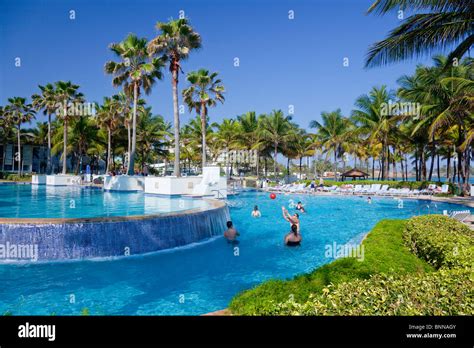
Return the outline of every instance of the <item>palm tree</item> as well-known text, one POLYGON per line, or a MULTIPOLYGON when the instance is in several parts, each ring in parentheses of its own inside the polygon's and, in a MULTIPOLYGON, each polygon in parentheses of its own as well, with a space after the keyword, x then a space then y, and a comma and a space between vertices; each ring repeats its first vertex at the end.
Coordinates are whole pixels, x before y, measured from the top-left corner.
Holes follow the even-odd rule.
POLYGON ((260 128, 262 137, 267 143, 272 145, 273 148, 274 174, 275 179, 277 176, 276 170, 277 166, 277 157, 279 150, 281 150, 280 146, 290 139, 294 134, 290 132, 292 128, 291 120, 291 116, 285 116, 281 110, 273 110, 271 114, 261 117, 261 124, 260 128))
POLYGON ((14 125, 14 121, 11 115, 7 112, 9 108, 5 107, 0 107, 0 133, 2 141, 3 150, 2 172, 5 170, 6 150, 9 140, 14 139, 14 131, 13 133, 14 125))
POLYGON ((237 119, 241 126, 240 141, 245 148, 250 151, 255 149, 256 153, 256 172, 257 180, 259 177, 259 163, 260 153, 264 147, 264 142, 262 142, 261 131, 260 133, 259 124, 260 126, 259 119, 263 116, 261 115, 257 118, 255 111, 251 111, 237 117, 237 119))
POLYGON ((119 125, 119 109, 120 105, 118 104, 117 99, 105 97, 102 105, 99 106, 96 117, 99 126, 105 128, 107 133, 107 156, 106 173, 109 173, 110 166, 112 162, 112 158, 111 154, 112 134, 119 125))
POLYGON ((171 135, 170 131, 171 125, 165 121, 163 117, 159 115, 153 115, 150 106, 142 110, 137 127, 137 140, 139 159, 142 171, 143 171, 146 164, 156 160, 159 156, 164 158, 167 154, 167 149, 169 136, 171 135))
POLYGON ((202 142, 202 167, 206 167, 206 126, 209 107, 213 107, 219 102, 223 103, 225 99, 223 94, 225 90, 221 80, 216 78, 218 74, 215 72, 209 75, 209 71, 204 69, 188 73, 187 78, 190 86, 182 91, 184 101, 188 106, 190 111, 194 110, 199 113, 201 118, 202 142))
POLYGON ((118 62, 108 61, 105 65, 105 72, 114 75, 112 82, 114 87, 124 85, 124 90, 127 91, 133 90, 133 101, 132 134, 131 149, 129 155, 128 175, 134 175, 134 166, 136 146, 137 103, 142 89, 148 95, 151 91, 151 89, 157 79, 162 79, 162 74, 161 70, 164 65, 163 59, 159 58, 148 59, 147 50, 147 38, 139 38, 133 34, 129 34, 121 43, 113 43, 108 47, 122 60, 118 62))
POLYGON ((474 43, 473 24, 473 12, 472 1, 466 0, 439 0, 435 1, 427 0, 376 0, 368 10, 368 13, 377 13, 382 15, 391 11, 410 10, 416 13, 406 19, 397 27, 390 32, 387 38, 372 45, 369 50, 366 61, 366 66, 382 65, 432 53, 438 49, 455 46, 454 50, 450 53, 446 63, 450 64, 455 57, 459 60, 467 52, 474 43))
POLYGON ((350 126, 350 121, 342 115, 341 110, 339 109, 332 112, 321 112, 322 123, 315 120, 310 122, 310 128, 314 128, 317 129, 317 135, 318 143, 323 147, 326 154, 333 153, 334 157, 334 173, 336 181, 337 179, 337 160, 343 153, 343 144, 346 139, 348 130, 350 126))
POLYGON ((6 113, 11 117, 12 121, 17 127, 17 142, 18 150, 16 158, 18 162, 18 175, 22 176, 22 167, 21 144, 21 125, 24 123, 29 123, 35 116, 34 109, 32 105, 26 103, 26 99, 21 97, 8 98, 9 104, 5 108, 6 113))
POLYGON ((148 51, 151 56, 159 55, 163 55, 163 58, 169 61, 169 69, 172 75, 173 108, 174 112, 174 132, 175 152, 174 175, 180 177, 180 169, 179 165, 180 157, 179 153, 180 149, 179 139, 180 135, 180 125, 178 105, 178 80, 179 72, 182 71, 181 66, 181 61, 187 58, 192 50, 197 49, 201 47, 201 37, 189 24, 188 19, 184 19, 172 20, 167 23, 158 22, 155 27, 160 31, 159 35, 150 41, 148 45, 148 51))
POLYGON ((232 119, 224 119, 220 124, 216 125, 217 131, 217 140, 221 147, 225 149, 226 153, 226 159, 227 177, 230 178, 232 170, 232 167, 229 168, 229 152, 239 146, 239 134, 241 131, 239 122, 232 119))
POLYGON ((51 116, 55 113, 56 109, 55 89, 53 84, 49 83, 44 86, 39 85, 40 91, 41 89, 41 94, 34 94, 32 97, 32 104, 36 110, 36 111, 43 110, 43 113, 48 116, 48 127, 47 138, 48 140, 47 145, 48 149, 47 158, 47 166, 46 173, 51 174, 53 170, 51 160, 51 146, 52 148, 51 139, 51 116))
POLYGON ((360 132, 365 133, 369 142, 380 142, 382 145, 382 152, 381 156, 382 166, 382 180, 388 177, 390 156, 389 141, 390 134, 396 129, 396 121, 399 119, 389 111, 387 107, 395 97, 394 92, 387 90, 386 85, 379 88, 374 87, 370 92, 359 97, 355 103, 356 108, 352 112, 352 120, 359 126, 360 132))
POLYGON ((84 97, 82 93, 78 92, 79 86, 74 84, 70 81, 59 81, 55 83, 54 99, 56 102, 56 109, 55 114, 63 123, 63 149, 62 156, 63 164, 62 173, 64 176, 67 172, 68 136, 68 124, 70 121, 72 116, 76 116, 74 107, 70 107, 84 102, 84 97))

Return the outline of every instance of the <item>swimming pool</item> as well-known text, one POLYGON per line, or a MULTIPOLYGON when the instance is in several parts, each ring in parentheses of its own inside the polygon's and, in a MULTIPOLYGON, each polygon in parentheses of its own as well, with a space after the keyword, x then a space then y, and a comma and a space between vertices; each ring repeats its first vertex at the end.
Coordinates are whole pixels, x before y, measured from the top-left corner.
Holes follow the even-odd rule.
POLYGON ((210 207, 206 201, 181 197, 166 197, 154 195, 145 195, 140 192, 110 192, 95 188, 85 189, 80 187, 68 186, 18 185, 2 184, 0 188, 0 218, 86 218, 120 216, 154 215, 155 214, 184 211, 192 209, 210 207))
POLYGON ((12 265, 0 265, 0 314, 10 310, 12 314, 77 315, 85 308, 93 315, 192 315, 201 314, 225 308, 232 297, 241 290, 247 289, 271 278, 285 279, 300 273, 309 271, 332 260, 325 257, 325 245, 336 243, 358 242, 381 218, 407 218, 414 215, 432 213, 440 213, 444 210, 467 209, 455 205, 414 200, 403 200, 403 208, 399 208, 399 201, 389 198, 374 198, 372 204, 367 204, 366 199, 358 197, 344 197, 292 195, 279 195, 272 201, 266 193, 245 192, 229 199, 231 217, 241 234, 238 253, 220 237, 213 238, 203 243, 157 253, 108 261, 91 261, 12 265), (281 218, 281 205, 288 207, 298 200, 302 200, 309 212, 301 217, 301 232, 304 239, 301 247, 289 248, 282 245, 283 236, 288 230, 288 223, 281 218), (251 219, 250 214, 254 204, 258 204, 263 214, 260 219, 251 219))

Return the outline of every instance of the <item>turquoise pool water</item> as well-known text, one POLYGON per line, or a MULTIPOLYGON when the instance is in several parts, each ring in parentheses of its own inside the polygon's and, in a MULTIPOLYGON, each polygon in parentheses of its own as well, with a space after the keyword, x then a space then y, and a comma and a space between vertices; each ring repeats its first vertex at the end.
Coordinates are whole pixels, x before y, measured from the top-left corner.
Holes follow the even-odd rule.
POLYGON ((220 237, 203 243, 173 250, 115 260, 51 263, 20 265, 0 265, 0 314, 9 311, 14 314, 70 315, 79 314, 85 308, 93 315, 197 315, 224 308, 235 294, 271 278, 286 279, 300 273, 309 271, 333 259, 325 258, 325 245, 332 244, 357 243, 381 218, 406 218, 417 214, 440 213, 444 210, 466 209, 455 205, 413 200, 404 200, 402 208, 398 208, 399 202, 391 198, 373 198, 373 203, 369 205, 363 197, 319 197, 300 195, 280 195, 274 200, 268 199, 268 194, 252 192, 246 192, 229 199, 231 216, 241 235, 238 253, 220 237), (292 201, 302 200, 309 212, 301 217, 301 232, 304 238, 301 247, 289 248, 282 245, 283 237, 288 230, 288 223, 281 218, 281 206, 292 207, 292 201), (258 204, 262 212, 261 219, 250 218, 250 214, 254 204, 258 204))
POLYGON ((184 198, 171 198, 134 192, 125 193, 109 192, 94 188, 90 189, 69 186, 23 185, 9 185, 1 184, 0 189, 0 217, 9 218, 84 218, 118 216, 149 215, 187 210, 197 208, 204 208, 209 205, 203 200, 184 198))

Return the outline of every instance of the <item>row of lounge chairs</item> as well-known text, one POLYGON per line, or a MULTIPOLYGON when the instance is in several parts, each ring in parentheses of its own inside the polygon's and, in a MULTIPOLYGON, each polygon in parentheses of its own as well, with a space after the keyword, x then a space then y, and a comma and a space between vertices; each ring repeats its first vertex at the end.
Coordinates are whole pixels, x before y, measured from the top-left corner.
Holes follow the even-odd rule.
MULTIPOLYGON (((405 188, 395 189, 397 188, 389 188, 389 185, 376 184, 368 185, 357 185, 348 184, 343 186, 318 187, 314 190, 325 192, 341 194, 379 195, 384 196, 405 196, 428 195, 432 195, 438 193, 449 193, 449 185, 443 185, 439 188, 437 185, 431 184, 426 188, 422 190, 405 188)), ((273 187, 269 187, 268 190, 271 191, 293 193, 310 193, 314 191, 304 183, 300 184, 290 184, 280 185, 273 187)))

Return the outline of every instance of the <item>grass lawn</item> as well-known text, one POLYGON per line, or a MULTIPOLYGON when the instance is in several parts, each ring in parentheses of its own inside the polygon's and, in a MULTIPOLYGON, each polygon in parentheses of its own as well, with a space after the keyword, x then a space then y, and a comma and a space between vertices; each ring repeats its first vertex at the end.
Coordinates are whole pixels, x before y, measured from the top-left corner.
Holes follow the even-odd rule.
POLYGON ((285 281, 279 280, 272 280, 264 283, 250 290, 245 291, 237 295, 231 302, 229 308, 233 314, 242 315, 256 314, 261 309, 265 308, 271 299, 276 302, 285 302, 292 295, 296 301, 305 301, 311 293, 319 294, 325 286, 331 283, 335 284, 355 279, 368 279, 371 275, 380 273, 393 274, 421 274, 434 271, 433 267, 413 254, 404 244, 402 236, 406 220, 382 220, 376 225, 363 242, 364 248, 364 261, 359 261, 353 258, 344 258, 325 265, 308 274, 297 276, 293 279, 285 281))

